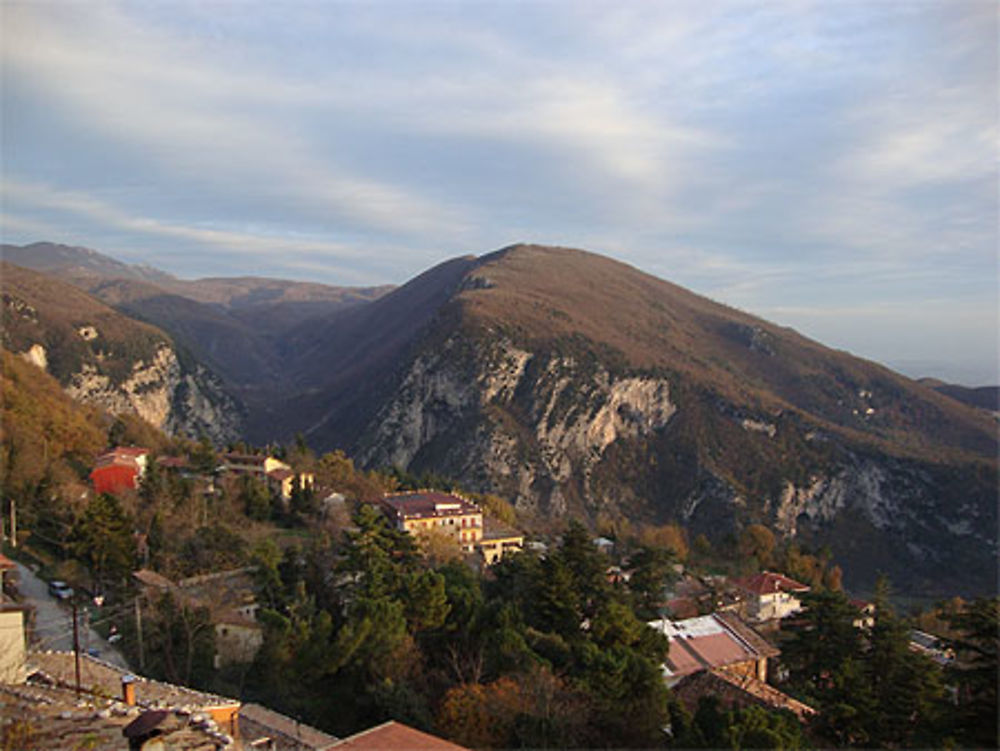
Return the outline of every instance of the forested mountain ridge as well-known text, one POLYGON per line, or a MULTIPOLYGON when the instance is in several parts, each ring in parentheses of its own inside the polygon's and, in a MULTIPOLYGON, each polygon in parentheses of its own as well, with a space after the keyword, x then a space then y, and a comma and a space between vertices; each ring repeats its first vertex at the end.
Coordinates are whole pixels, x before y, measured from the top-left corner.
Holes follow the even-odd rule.
POLYGON ((393 465, 457 477, 465 486, 499 493, 544 524, 575 517, 678 522, 719 540, 756 521, 815 546, 829 544, 860 587, 871 586, 876 570, 890 571, 902 590, 992 589, 996 520, 996 424, 987 416, 878 365, 830 349, 786 329, 716 303, 610 259, 571 249, 517 245, 483 258, 455 258, 367 307, 326 321, 299 369, 293 356, 288 366, 301 379, 299 394, 282 405, 283 414, 318 447, 346 446, 370 466, 393 465), (365 340, 382 349, 379 360, 334 359, 365 340), (401 336, 399 321, 406 321, 414 333, 401 336))
MULTIPOLYGON (((997 512, 996 424, 991 416, 873 363, 827 348, 792 331, 712 301, 611 259, 573 249, 518 245, 481 257, 467 256, 442 263, 394 290, 308 314, 269 315, 257 304, 204 302, 166 292, 159 282, 101 279, 93 289, 123 312, 159 323, 222 377, 248 408, 245 436, 259 444, 303 434, 316 449, 343 448, 370 467, 391 466, 452 476, 470 490, 495 492, 510 500, 540 528, 559 528, 568 516, 606 523, 673 522, 720 542, 756 522, 814 548, 829 545, 854 587, 869 588, 877 571, 889 572, 901 592, 994 592, 997 512)), ((220 290, 233 290, 240 280, 214 280, 220 290)))

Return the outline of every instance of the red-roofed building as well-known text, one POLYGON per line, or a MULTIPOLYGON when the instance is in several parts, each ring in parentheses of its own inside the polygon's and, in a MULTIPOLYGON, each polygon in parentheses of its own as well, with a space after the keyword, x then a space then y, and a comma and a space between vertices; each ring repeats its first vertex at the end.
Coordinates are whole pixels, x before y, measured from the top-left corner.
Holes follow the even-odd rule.
POLYGON ((145 472, 149 453, 149 449, 132 447, 117 447, 97 457, 94 468, 90 474, 90 478, 96 493, 119 493, 126 490, 135 490, 145 472))
POLYGON ((341 740, 328 748, 331 749, 340 749, 344 751, 468 751, 463 747, 395 721, 389 721, 341 740))
POLYGON ((801 610, 802 606, 799 597, 810 590, 808 586, 775 572, 762 572, 747 579, 736 580, 736 584, 747 596, 747 617, 757 622, 781 619, 801 610))

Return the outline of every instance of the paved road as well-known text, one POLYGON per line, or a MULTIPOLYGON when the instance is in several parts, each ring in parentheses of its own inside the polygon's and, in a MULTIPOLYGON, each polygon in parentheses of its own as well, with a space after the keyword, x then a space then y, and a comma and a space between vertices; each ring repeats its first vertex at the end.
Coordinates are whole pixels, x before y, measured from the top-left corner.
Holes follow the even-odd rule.
MULTIPOLYGON (((34 642, 28 646, 33 649, 73 650, 72 612, 71 606, 50 596, 47 590, 47 583, 39 578, 27 567, 16 561, 20 576, 19 591, 28 603, 34 606, 36 610, 34 642)), ((128 669, 128 664, 120 653, 94 630, 88 626, 84 627, 84 619, 81 614, 80 633, 81 650, 97 649, 99 658, 116 665, 128 669)))

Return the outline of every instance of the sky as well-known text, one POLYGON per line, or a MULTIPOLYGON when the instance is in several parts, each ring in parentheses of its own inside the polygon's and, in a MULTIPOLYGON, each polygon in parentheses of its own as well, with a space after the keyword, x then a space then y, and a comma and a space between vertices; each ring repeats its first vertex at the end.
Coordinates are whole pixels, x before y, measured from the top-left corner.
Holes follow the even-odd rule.
POLYGON ((930 375, 970 385, 998 384, 998 6, 993 0, 789 0, 429 2, 423 0, 103 2, 99 0, 0 0, 2 131, 0 230, 5 243, 50 241, 90 247, 128 262, 146 263, 185 278, 253 274, 348 285, 401 283, 440 261, 524 241, 578 247, 603 254, 913 376, 930 375))

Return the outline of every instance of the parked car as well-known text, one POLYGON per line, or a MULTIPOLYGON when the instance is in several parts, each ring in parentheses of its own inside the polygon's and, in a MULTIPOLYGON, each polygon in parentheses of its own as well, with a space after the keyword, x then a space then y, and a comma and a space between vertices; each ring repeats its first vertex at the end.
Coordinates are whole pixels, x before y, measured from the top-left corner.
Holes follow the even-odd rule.
POLYGON ((59 580, 53 580, 49 583, 48 588, 49 594, 54 597, 61 600, 68 600, 73 596, 74 591, 66 582, 59 580))

